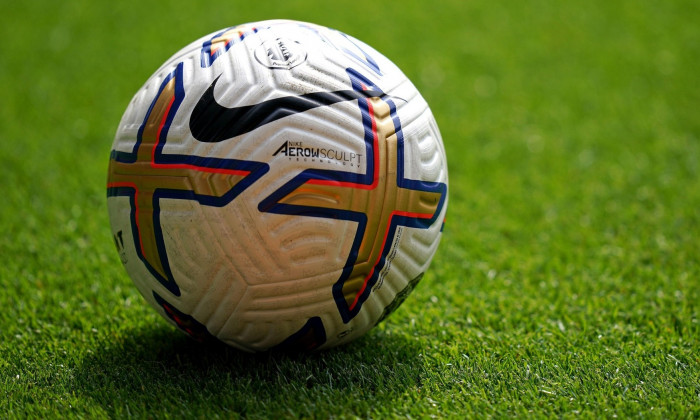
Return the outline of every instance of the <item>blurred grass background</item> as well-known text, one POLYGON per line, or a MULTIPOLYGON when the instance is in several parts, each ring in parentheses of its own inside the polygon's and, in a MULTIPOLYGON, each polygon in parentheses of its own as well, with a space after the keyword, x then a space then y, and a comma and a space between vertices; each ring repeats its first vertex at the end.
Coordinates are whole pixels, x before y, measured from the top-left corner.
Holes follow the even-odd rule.
POLYGON ((50 2, 37 0, 0 4, 0 165, 2 172, 0 219, 0 409, 0 417, 416 417, 511 416, 696 418, 700 415, 699 270, 700 3, 693 1, 444 1, 440 2, 292 1, 202 3, 186 2, 50 2), (140 297, 121 266, 111 241, 105 206, 106 168, 114 131, 131 97, 157 67, 176 51, 198 37, 235 24, 272 18, 298 19, 333 27, 371 44, 401 67, 429 102, 441 128, 450 166, 450 202, 445 236, 430 271, 408 301, 380 327, 350 346, 310 356, 246 355, 224 348, 202 349, 162 322, 140 297))

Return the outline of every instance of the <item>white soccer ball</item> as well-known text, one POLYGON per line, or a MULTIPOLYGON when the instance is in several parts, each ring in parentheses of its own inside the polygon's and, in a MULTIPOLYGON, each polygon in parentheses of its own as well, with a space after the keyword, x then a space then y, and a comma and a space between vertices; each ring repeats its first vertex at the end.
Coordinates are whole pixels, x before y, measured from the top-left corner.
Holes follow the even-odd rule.
POLYGON ((428 105, 411 82, 391 61, 361 41, 335 30, 309 23, 274 20, 240 25, 205 36, 176 53, 138 90, 121 120, 111 152, 108 176, 108 208, 114 239, 125 268, 146 300, 170 321, 200 341, 215 338, 242 350, 315 349, 339 345, 361 336, 395 309, 421 279, 438 247, 447 207, 447 164, 441 137, 428 105))

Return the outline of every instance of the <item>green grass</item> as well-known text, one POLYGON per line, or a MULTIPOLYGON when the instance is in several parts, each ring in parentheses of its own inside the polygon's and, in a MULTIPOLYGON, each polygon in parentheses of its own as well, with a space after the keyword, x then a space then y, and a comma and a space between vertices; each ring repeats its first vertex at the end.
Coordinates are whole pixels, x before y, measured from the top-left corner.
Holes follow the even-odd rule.
POLYGON ((0 7, 0 168, 0 417, 251 417, 585 417, 700 418, 700 76, 700 4, 696 1, 453 1, 382 4, 368 1, 183 3, 177 6, 154 2, 12 2, 0 7), (142 83, 171 54, 199 36, 236 23, 281 17, 306 20, 338 28, 371 44, 395 61, 426 96, 441 127, 450 166, 450 204, 445 236, 430 271, 405 304, 382 325, 349 346, 311 355, 247 355, 223 347, 203 348, 170 327, 143 301, 121 266, 110 237, 105 202, 106 169, 112 139, 123 110, 142 83))

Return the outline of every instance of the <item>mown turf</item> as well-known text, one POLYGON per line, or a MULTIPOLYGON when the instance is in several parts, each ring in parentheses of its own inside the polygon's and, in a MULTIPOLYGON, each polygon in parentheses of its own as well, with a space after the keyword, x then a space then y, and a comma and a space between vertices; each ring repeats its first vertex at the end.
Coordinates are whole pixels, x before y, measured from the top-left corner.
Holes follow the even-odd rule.
POLYGON ((290 2, 102 2, 22 1, 0 6, 0 169, 0 417, 251 417, 499 417, 506 416, 700 418, 700 278, 700 4, 696 1, 464 1, 379 3, 370 1, 290 2), (376 330, 349 346, 312 355, 246 355, 223 347, 202 348, 162 321, 138 294, 123 269, 111 241, 105 205, 106 167, 114 130, 130 98, 152 72, 175 51, 201 35, 237 23, 279 17, 306 20, 338 28, 368 42, 394 60, 424 93, 441 127, 450 163, 450 205, 443 243, 428 274, 405 304, 376 330))

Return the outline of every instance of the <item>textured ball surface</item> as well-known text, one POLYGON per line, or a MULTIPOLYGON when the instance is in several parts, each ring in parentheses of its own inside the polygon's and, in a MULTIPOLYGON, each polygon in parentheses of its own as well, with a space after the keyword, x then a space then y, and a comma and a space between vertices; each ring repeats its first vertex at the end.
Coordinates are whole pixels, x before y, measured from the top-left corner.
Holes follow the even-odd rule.
POLYGON ((365 333, 400 305, 426 271, 440 241, 447 203, 447 163, 439 131, 425 100, 401 71, 384 56, 355 38, 325 27, 294 21, 264 21, 229 28, 201 38, 178 52, 159 69, 134 96, 121 121, 111 151, 107 185, 110 222, 121 261, 145 299, 170 321, 198 340, 218 339, 243 350, 324 348, 347 342, 365 333))

